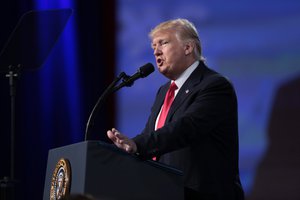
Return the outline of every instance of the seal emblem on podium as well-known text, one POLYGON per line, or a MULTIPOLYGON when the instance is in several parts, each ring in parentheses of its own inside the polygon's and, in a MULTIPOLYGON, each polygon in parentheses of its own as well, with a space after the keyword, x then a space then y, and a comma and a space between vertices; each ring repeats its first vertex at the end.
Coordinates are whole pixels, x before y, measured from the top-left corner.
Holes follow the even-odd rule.
POLYGON ((57 163, 53 173, 52 176, 51 183, 50 196, 50 200, 59 200, 66 196, 70 194, 71 174, 71 169, 69 160, 65 159, 66 158, 61 158, 57 163))

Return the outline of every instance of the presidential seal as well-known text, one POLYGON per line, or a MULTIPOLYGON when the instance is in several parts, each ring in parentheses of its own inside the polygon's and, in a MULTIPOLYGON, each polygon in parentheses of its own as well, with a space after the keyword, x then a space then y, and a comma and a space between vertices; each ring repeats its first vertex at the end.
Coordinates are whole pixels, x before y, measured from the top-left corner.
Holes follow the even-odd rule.
POLYGON ((50 196, 50 200, 59 200, 70 193, 71 172, 70 164, 68 160, 63 158, 61 158, 56 165, 55 169, 52 176, 51 185, 50 196))

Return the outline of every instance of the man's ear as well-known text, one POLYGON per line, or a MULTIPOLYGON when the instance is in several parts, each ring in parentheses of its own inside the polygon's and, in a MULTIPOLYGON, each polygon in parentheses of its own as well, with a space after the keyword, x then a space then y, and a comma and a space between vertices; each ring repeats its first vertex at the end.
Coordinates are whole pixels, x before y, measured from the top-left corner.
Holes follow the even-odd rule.
POLYGON ((185 55, 188 55, 192 53, 194 49, 194 44, 190 41, 188 42, 186 42, 184 49, 185 47, 185 55))

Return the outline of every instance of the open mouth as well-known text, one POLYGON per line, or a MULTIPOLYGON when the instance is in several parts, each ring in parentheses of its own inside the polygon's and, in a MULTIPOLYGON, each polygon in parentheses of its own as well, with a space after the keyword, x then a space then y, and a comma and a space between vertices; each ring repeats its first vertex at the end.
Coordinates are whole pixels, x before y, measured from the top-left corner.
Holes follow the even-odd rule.
POLYGON ((159 57, 156 61, 158 66, 161 66, 163 64, 163 60, 160 58, 159 57))

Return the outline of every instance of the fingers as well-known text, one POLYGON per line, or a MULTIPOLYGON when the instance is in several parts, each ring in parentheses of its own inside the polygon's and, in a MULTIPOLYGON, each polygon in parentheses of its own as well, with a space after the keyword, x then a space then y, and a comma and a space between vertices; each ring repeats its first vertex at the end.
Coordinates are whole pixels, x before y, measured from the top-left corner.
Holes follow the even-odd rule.
POLYGON ((127 137, 119 132, 117 129, 113 128, 112 131, 112 132, 115 136, 116 137, 121 140, 126 139, 127 139, 127 137))
POLYGON ((124 149, 125 148, 119 145, 121 145, 125 144, 125 140, 129 139, 128 138, 119 132, 117 129, 113 128, 112 130, 108 130, 107 133, 108 138, 112 140, 115 144, 116 145, 119 147, 124 149))
POLYGON ((126 152, 130 153, 132 150, 132 148, 131 147, 127 145, 125 149, 126 152))
POLYGON ((136 145, 134 141, 121 133, 116 129, 114 128, 111 129, 113 130, 108 130, 107 133, 108 138, 110 138, 116 146, 120 148, 129 153, 135 153, 136 151, 136 145))
POLYGON ((108 130, 107 133, 108 138, 112 140, 114 142, 116 142, 117 139, 114 133, 110 130, 108 130))

